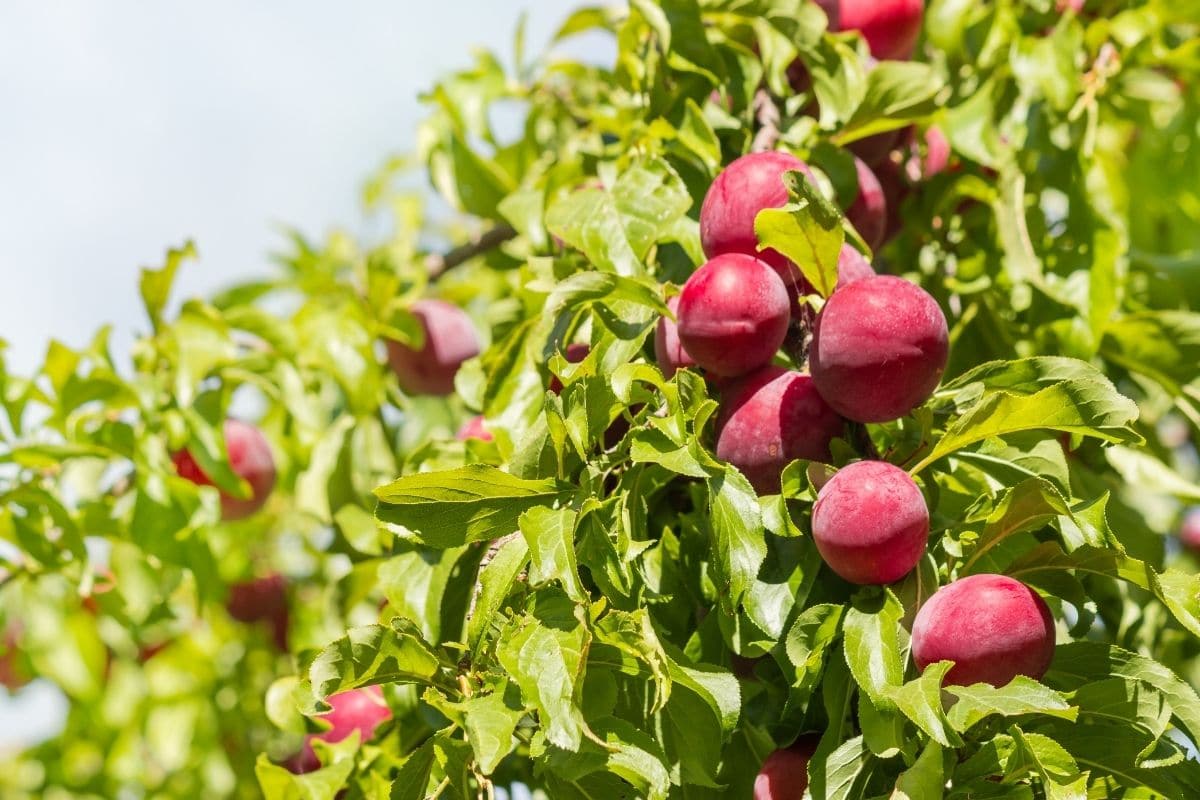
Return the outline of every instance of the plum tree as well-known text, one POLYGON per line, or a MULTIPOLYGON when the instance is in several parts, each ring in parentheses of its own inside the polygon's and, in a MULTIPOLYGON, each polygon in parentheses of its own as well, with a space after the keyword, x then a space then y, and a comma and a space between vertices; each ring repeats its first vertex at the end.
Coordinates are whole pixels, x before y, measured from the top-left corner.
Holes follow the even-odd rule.
POLYGON ((286 652, 288 647, 289 607, 286 578, 282 574, 274 573, 231 585, 225 607, 232 618, 244 623, 266 622, 271 632, 272 638, 279 650, 286 652))
POLYGON ((332 707, 330 711, 317 717, 330 724, 328 730, 307 736, 302 752, 288 761, 285 765, 294 772, 305 773, 316 770, 320 765, 311 742, 317 740, 332 744, 342 741, 357 731, 362 742, 369 740, 378 727, 392 718, 392 713, 384 699, 380 686, 369 686, 332 695, 325 699, 332 707))
POLYGON ((755 779, 753 793, 753 800, 794 800, 803 796, 809 785, 808 766, 815 752, 819 739, 816 735, 804 735, 795 741, 791 746, 773 751, 764 761, 755 779))
POLYGON ((1184 547, 1193 552, 1200 553, 1200 507, 1190 509, 1184 516, 1179 531, 1179 538, 1184 547))
POLYGON ((492 433, 485 428, 483 416, 477 415, 465 421, 459 429, 457 433, 457 439, 463 441, 474 439, 486 442, 493 441, 494 437, 492 433))
POLYGON ((721 397, 721 408, 717 423, 716 455, 739 469, 760 494, 779 493, 781 471, 791 461, 797 459, 828 461, 830 441, 843 433, 844 422, 819 395, 809 375, 773 366, 767 366, 724 387, 721 397))
POLYGON ((438 299, 422 299, 413 304, 410 310, 418 319, 424 331, 424 344, 418 349, 393 340, 387 342, 388 361, 404 392, 416 395, 448 395, 453 393, 455 376, 463 362, 479 354, 480 344, 473 322, 463 310, 452 304, 438 299))
POLYGON ((829 18, 831 30, 844 31, 857 30, 866 39, 873 57, 882 60, 908 59, 912 56, 920 33, 924 7, 924 0, 818 0, 818 4, 825 10, 829 18))
POLYGON ((936 301, 919 286, 897 276, 878 276, 855 282, 833 293, 818 316, 810 352, 810 368, 818 389, 829 404, 843 416, 859 422, 882 422, 897 419, 925 401, 937 386, 948 359, 948 330, 946 320, 936 301))
POLYGON ((836 574, 853 583, 880 585, 894 582, 908 573, 918 562, 925 551, 929 533, 929 511, 920 489, 905 471, 887 462, 868 460, 853 463, 839 470, 820 490, 812 514, 813 539, 824 561, 836 574))
POLYGON ((969 685, 982 682, 1002 687, 1019 674, 1039 680, 1049 667, 1054 655, 1055 625, 1047 604, 1033 589, 1010 577, 992 574, 977 574, 961 578, 939 589, 918 611, 912 627, 912 655, 918 669, 923 670, 930 664, 945 660, 955 662, 944 678, 947 685, 969 685))
MULTIPOLYGON (((222 517, 227 520, 243 519, 259 511, 266 502, 276 483, 276 470, 273 456, 270 446, 262 432, 254 425, 232 418, 224 421, 223 432, 230 465, 233 472, 249 484, 252 493, 246 498, 237 498, 224 491, 220 492, 222 517)), ((210 486, 214 483, 204 472, 190 452, 183 450, 173 456, 174 467, 180 476, 199 485, 210 486)))
POLYGON ((782 175, 788 171, 797 170, 813 176, 807 164, 791 154, 778 151, 767 151, 745 155, 731 162, 715 179, 705 195, 700 212, 700 235, 704 254, 710 259, 722 254, 739 253, 757 257, 775 269, 785 281, 790 281, 794 267, 786 257, 771 248, 760 252, 754 225, 757 214, 764 209, 782 207, 790 201, 782 175))
POLYGON ((887 227, 888 209, 883 189, 878 178, 862 159, 854 158, 857 178, 857 192, 852 203, 846 210, 846 217, 872 249, 878 248, 883 242, 887 227))
MULTIPOLYGON (((654 343, 656 360, 665 377, 671 378, 678 369, 696 366, 696 363, 684 349, 679 340, 677 322, 663 315, 656 326, 654 343)), ((668 299, 667 304, 670 311, 678 317, 679 295, 668 299)))
POLYGON ((693 274, 684 285, 678 304, 678 336, 683 347, 699 366, 719 376, 732 377, 747 373, 768 363, 783 343, 790 319, 790 303, 787 289, 782 279, 765 263, 753 257, 739 253, 727 253, 713 257, 693 274))

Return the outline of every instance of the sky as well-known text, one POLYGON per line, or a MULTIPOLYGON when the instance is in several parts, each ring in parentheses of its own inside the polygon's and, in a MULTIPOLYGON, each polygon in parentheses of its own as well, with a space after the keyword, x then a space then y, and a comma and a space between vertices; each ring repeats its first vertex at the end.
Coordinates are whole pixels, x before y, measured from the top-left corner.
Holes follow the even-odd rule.
MULTIPOLYGON (((51 337, 82 347, 101 324, 114 324, 114 349, 121 353, 146 325, 136 287, 140 267, 160 265, 166 248, 194 239, 202 258, 182 269, 176 297, 205 294, 234 280, 266 273, 283 223, 317 237, 333 226, 354 229, 360 218, 359 194, 364 178, 390 154, 410 150, 422 111, 417 96, 448 70, 469 65, 472 46, 486 46, 511 64, 513 35, 521 11, 528 11, 527 50, 536 53, 575 4, 567 0, 356 0, 344 3, 310 0, 174 0, 168 4, 128 0, 4 0, 0 5, 0 339, 7 340, 9 369, 26 374, 38 364, 51 337)), ((60 723, 65 705, 53 688, 37 682, 10 699, 0 689, 0 749, 51 735, 60 723)), ((602 58, 606 44, 585 41, 575 51, 602 58)))
POLYGON ((447 70, 469 65, 471 48, 482 44, 511 62, 513 34, 521 10, 529 13, 527 48, 540 48, 575 4, 567 0, 451 0, 447 2, 271 0, 178 0, 167 4, 126 0, 3 0, 0 13, 0 335, 10 343, 9 366, 24 373, 37 364, 51 336, 82 346, 101 323, 114 323, 119 348, 145 327, 137 292, 138 268, 160 264, 166 248, 192 237, 202 257, 183 271, 179 294, 191 296, 270 269, 267 255, 281 242, 280 225, 289 224, 317 237, 336 224, 353 229, 360 216, 358 194, 364 178, 390 154, 409 149, 422 109, 416 96, 447 70))

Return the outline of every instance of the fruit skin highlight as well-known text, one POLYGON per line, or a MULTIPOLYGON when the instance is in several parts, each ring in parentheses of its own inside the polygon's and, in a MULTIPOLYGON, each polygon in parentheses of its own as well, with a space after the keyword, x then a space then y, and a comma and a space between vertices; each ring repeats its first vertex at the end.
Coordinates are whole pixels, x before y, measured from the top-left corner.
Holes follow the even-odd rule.
POLYGON ((867 585, 884 585, 900 579, 914 568, 925 552, 929 531, 929 511, 920 489, 904 470, 884 461, 860 461, 841 468, 820 490, 812 514, 812 532, 814 541, 824 561, 836 574, 853 583, 867 585))
POLYGON ((843 433, 844 422, 819 395, 809 375, 773 366, 767 366, 731 384, 722 391, 720 412, 717 423, 716 456, 739 469, 760 495, 779 493, 782 468, 795 459, 829 461, 831 441, 843 433))
POLYGON ((992 574, 977 574, 962 578, 941 588, 921 607, 914 620, 912 631, 912 656, 917 667, 923 671, 929 664, 944 660, 956 662, 944 678, 945 685, 966 685, 987 683, 1000 688, 1020 674, 1040 681, 1052 662, 1055 642, 1055 625, 1047 604, 1033 589, 1010 577, 992 574))
POLYGON ((754 226, 756 215, 764 209, 784 207, 790 199, 782 175, 789 170, 799 170, 812 179, 812 172, 806 163, 790 154, 776 151, 747 154, 733 161, 716 177, 705 196, 700 213, 700 234, 704 254, 710 259, 722 254, 739 253, 755 257, 767 263, 786 281, 790 280, 795 267, 784 255, 773 249, 759 251, 754 226))
POLYGON ((753 800, 794 800, 800 798, 807 789, 809 784, 807 768, 819 742, 817 735, 804 735, 789 747, 777 750, 771 753, 764 762, 755 780, 753 800))
POLYGON ((753 257, 738 253, 728 253, 713 258, 694 273, 683 287, 678 306, 678 336, 683 347, 699 366, 719 376, 734 377, 745 374, 769 363, 785 338, 790 318, 790 300, 783 280, 765 263, 753 257))
POLYGON ((878 276, 854 282, 833 293, 817 318, 810 354, 810 368, 818 389, 829 404, 842 415, 857 422, 885 422, 903 417, 930 397, 942 376, 948 357, 948 329, 946 319, 934 298, 915 284, 895 276, 878 276))
MULTIPOLYGON (((679 340, 677 322, 663 315, 656 326, 654 341, 656 360, 665 378, 670 379, 677 370, 697 366, 695 362, 683 347, 679 340)), ((668 309, 678 318, 679 296, 674 296, 667 301, 668 309)))
MULTIPOLYGON (((251 497, 244 499, 236 498, 223 491, 219 492, 223 519, 228 521, 244 519, 259 511, 266 502, 276 482, 276 469, 270 446, 261 431, 254 425, 234 419, 227 419, 222 427, 231 470, 251 486, 251 497)), ((200 486, 214 486, 212 480, 203 472, 198 463, 187 450, 176 452, 172 457, 177 474, 200 486)))
POLYGON ((407 394, 444 396, 454 393, 454 379, 462 363, 480 353, 480 343, 472 321, 464 311, 455 305, 436 299, 423 299, 413 304, 410 310, 418 318, 425 332, 425 340, 419 351, 394 340, 387 340, 388 361, 402 388, 407 394))

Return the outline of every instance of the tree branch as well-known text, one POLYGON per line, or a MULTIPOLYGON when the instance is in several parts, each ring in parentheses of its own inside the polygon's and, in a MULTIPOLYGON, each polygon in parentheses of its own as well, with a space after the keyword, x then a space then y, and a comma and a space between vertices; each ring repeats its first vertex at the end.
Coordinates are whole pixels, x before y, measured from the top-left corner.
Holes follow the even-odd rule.
POLYGON ((479 255, 496 248, 515 237, 518 232, 508 224, 501 224, 486 231, 474 239, 456 247, 444 254, 429 254, 425 260, 426 269, 430 277, 437 277, 443 273, 479 255))
POLYGON ((766 90, 761 88, 756 92, 753 102, 755 117, 759 127, 753 139, 751 147, 752 152, 759 152, 773 150, 780 137, 779 127, 781 120, 780 111, 766 90))

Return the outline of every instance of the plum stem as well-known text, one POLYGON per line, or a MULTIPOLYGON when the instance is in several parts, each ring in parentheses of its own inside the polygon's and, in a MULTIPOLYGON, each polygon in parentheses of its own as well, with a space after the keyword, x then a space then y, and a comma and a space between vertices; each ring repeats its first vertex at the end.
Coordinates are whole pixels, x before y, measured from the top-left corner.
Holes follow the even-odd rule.
POLYGON ((879 452, 869 434, 865 424, 858 422, 851 422, 849 425, 850 439, 853 446, 866 458, 872 460, 879 460, 880 456, 879 452))
POLYGON ((809 333, 809 327, 803 319, 797 319, 793 318, 790 322, 783 344, 783 349, 792 361, 796 369, 803 370, 807 365, 810 340, 809 333))

